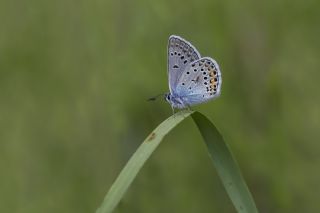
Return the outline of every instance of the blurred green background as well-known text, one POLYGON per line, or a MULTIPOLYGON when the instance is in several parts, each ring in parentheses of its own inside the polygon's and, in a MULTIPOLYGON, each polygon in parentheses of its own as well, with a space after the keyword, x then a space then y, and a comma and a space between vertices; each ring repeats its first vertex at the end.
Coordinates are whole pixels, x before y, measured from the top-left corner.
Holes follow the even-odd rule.
MULTIPOLYGON (((319 12, 320 2, 315 0, 299 1, 215 1, 207 0, 187 1, 167 0, 163 1, 131 0, 28 1, 0 0, 0 200, 0 212, 94 212, 122 168, 137 147, 154 128, 172 113, 169 105, 163 101, 147 102, 147 98, 168 90, 167 80, 166 47, 169 35, 177 34, 192 42, 203 56, 211 56, 217 60, 222 71, 223 82, 221 98, 193 108, 208 116, 218 127, 233 151, 258 207, 261 212, 319 212, 320 170, 320 83, 320 41, 319 12)), ((166 138, 143 169, 115 212, 156 212, 236 212, 212 166, 199 133, 189 118, 166 138)))

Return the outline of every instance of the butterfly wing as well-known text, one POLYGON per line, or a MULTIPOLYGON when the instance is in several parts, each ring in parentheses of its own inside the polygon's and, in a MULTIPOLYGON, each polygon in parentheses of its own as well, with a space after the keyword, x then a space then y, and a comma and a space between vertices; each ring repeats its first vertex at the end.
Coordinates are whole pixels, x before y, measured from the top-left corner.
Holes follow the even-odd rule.
POLYGON ((186 105, 190 105, 189 106, 201 103, 206 102, 219 96, 221 92, 221 88, 222 80, 220 69, 217 63, 214 59, 208 57, 204 57, 191 63, 187 65, 184 71, 181 75, 177 82, 176 88, 176 92, 186 105))
POLYGON ((178 36, 173 35, 169 37, 168 46, 168 69, 169 87, 171 94, 175 94, 176 90, 177 82, 180 77, 188 65, 194 61, 199 59, 200 58, 200 54, 192 44, 182 38, 178 36))

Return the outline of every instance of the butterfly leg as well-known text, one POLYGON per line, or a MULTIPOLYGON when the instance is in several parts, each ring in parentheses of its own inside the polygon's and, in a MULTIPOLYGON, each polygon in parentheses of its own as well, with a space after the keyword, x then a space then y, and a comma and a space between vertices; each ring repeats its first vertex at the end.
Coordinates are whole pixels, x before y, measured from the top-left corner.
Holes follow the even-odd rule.
POLYGON ((187 105, 187 110, 189 111, 193 111, 190 105, 187 105))
POLYGON ((174 109, 175 108, 171 105, 173 116, 175 114, 174 109))

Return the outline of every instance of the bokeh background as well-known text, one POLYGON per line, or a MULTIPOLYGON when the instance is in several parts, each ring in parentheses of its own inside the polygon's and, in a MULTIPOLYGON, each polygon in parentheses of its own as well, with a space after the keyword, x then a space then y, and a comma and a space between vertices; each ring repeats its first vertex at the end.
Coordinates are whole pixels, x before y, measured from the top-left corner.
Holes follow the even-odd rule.
MULTIPOLYGON (((320 172, 320 83, 320 52, 319 1, 313 0, 299 1, 261 1, 245 0, 240 2, 235 0, 219 1, 204 0, 190 1, 167 0, 163 1, 131 0, 73 0, 40 1, 0 0, 0 212, 94 212, 122 168, 138 146, 155 127, 172 113, 169 105, 162 100, 147 102, 147 98, 168 90, 167 79, 166 48, 169 35, 177 34, 192 42, 203 56, 211 56, 217 60, 222 70, 223 81, 221 98, 193 108, 208 116, 221 131, 238 161, 246 181, 261 212, 319 212, 320 172)), ((199 133, 192 121, 188 119, 166 138, 147 163, 118 207, 116 212, 144 213, 181 212, 236 212, 233 207, 209 159, 199 133)))

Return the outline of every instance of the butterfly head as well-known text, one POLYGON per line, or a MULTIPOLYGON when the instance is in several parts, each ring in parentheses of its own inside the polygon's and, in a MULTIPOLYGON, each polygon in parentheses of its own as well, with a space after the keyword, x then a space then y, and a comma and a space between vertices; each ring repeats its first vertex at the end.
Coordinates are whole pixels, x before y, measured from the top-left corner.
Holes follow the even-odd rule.
POLYGON ((171 94, 170 93, 166 93, 165 95, 164 93, 164 99, 169 103, 171 103, 171 94))
POLYGON ((174 108, 180 108, 178 109, 187 108, 187 105, 185 105, 182 99, 183 98, 181 98, 170 93, 166 93, 164 96, 165 100, 174 108))

